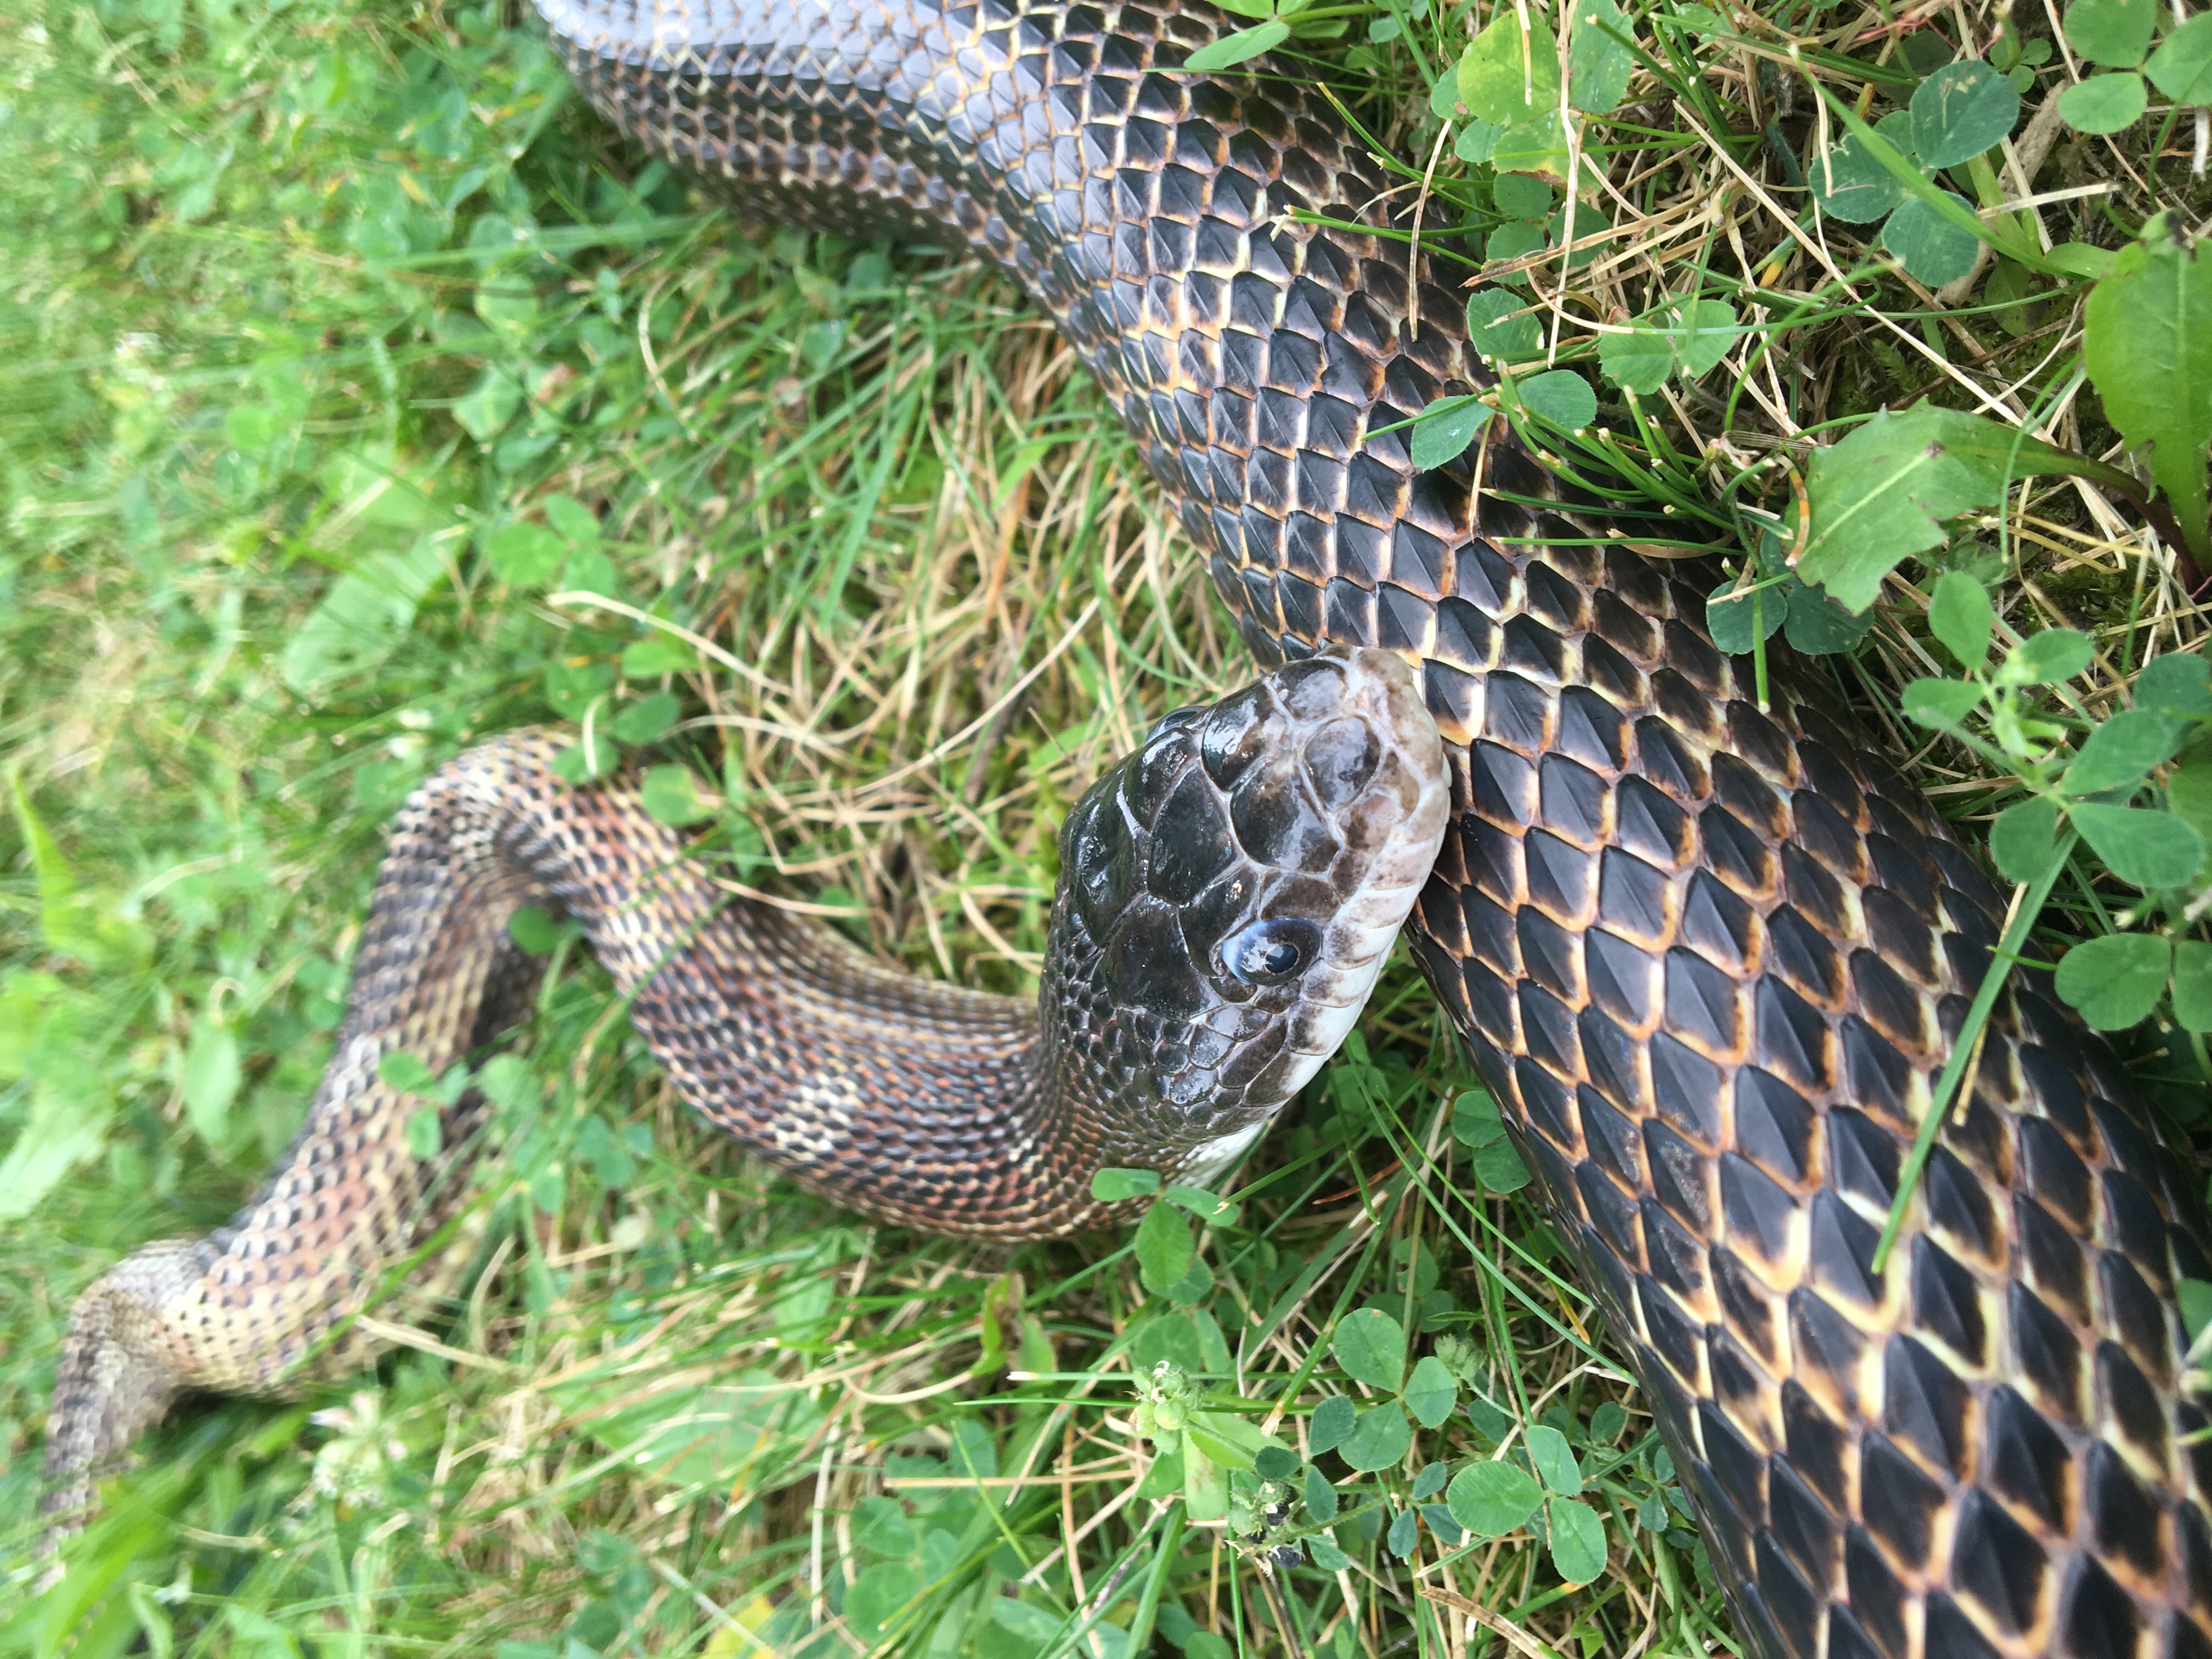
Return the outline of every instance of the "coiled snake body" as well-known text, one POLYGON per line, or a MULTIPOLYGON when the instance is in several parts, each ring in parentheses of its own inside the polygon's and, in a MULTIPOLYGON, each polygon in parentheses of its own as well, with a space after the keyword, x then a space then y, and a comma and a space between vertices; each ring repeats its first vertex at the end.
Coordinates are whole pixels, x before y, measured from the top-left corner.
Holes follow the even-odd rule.
POLYGON ((904 0, 538 0, 573 75, 596 106, 639 143, 778 214, 838 228, 904 225, 964 238, 1043 305, 1122 411, 1256 657, 1277 663, 1333 642, 1379 647, 1415 660, 1450 764, 1453 823, 1413 921, 1419 957, 1483 1071, 1663 1431, 1748 1640, 1772 1659, 1913 1659, 1957 1655, 2212 1656, 2212 1449, 2187 1443, 2206 1418, 2182 1398, 2175 1279, 2212 1271, 2197 1179, 2158 1143, 2108 1054, 2039 986, 2017 978, 1991 1020, 1970 1093, 1941 1131, 1897 1248, 1876 1273, 1873 1248, 1931 1088, 1996 942, 2003 904, 1972 858, 1786 661, 1765 709, 1702 629, 1702 597, 1561 504, 1547 471, 1496 427, 1456 462, 1421 471, 1392 425, 1487 380, 1465 342, 1460 305, 1403 239, 1412 211, 1334 107, 1287 76, 1190 75, 1183 60, 1232 25, 1196 0, 1097 4, 993 0, 935 9, 904 0))

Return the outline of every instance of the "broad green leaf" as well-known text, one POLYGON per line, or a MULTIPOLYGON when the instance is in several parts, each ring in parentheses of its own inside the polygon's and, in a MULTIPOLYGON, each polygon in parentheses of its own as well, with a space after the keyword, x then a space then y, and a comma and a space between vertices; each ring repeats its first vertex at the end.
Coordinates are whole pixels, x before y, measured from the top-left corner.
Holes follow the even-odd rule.
POLYGON ((632 744, 648 744, 660 738, 675 722, 682 712, 679 700, 671 692, 654 692, 623 708, 609 724, 610 732, 621 742, 632 744))
POLYGON ((1226 1413, 1201 1412, 1192 1414, 1185 1428, 1188 1437, 1204 1456, 1226 1468, 1254 1469, 1258 1451, 1265 1443, 1256 1426, 1245 1419, 1226 1413))
MULTIPOLYGON (((1347 1570, 1352 1565, 1352 1559, 1338 1547, 1328 1534, 1314 1535, 1304 1541, 1312 1564, 1322 1571, 1332 1574, 1347 1570)), ((1224 1643, 1209 1659, 1235 1659, 1224 1643)), ((1185 1648, 1186 1659, 1190 1659, 1190 1649, 1185 1648)))
POLYGON ((1607 1444, 1615 1440, 1628 1423, 1626 1410, 1616 1401, 1607 1401, 1601 1403, 1592 1413, 1589 1431, 1591 1442, 1599 1445, 1607 1444))
POLYGON ((1524 33, 1516 8, 1502 7, 1468 46, 1457 68, 1458 98, 1476 118, 1505 128, 1532 120, 1541 112, 1557 111, 1560 90, 1557 43, 1540 14, 1534 14, 1534 34, 1524 33))
POLYGON ((1450 1373, 1435 1356, 1430 1354, 1417 1362, 1403 1389, 1401 1398, 1410 1413, 1426 1428, 1434 1429, 1441 1425, 1451 1413, 1457 1401, 1458 1384, 1450 1373))
POLYGON ((1622 387, 1643 394, 1656 392, 1674 372, 1676 356, 1665 332, 1641 322, 1631 325, 1626 331, 1604 333, 1599 338, 1599 361, 1601 372, 1622 387))
POLYGON ((1960 663, 1971 669, 1981 667, 1986 659, 1994 623, 1994 609, 1986 590, 1978 580, 1965 572, 1954 571, 1944 574, 1935 585, 1927 610, 1930 629, 1960 663))
POLYGON ((1874 223, 1887 217, 1904 200, 1904 188, 1885 167, 1872 158, 1861 145, 1848 137, 1813 160, 1808 176, 1820 211, 1850 224, 1874 223))
POLYGON ((639 783, 639 799, 647 813, 659 822, 677 828, 698 822, 710 815, 712 809, 699 798, 692 773, 684 765, 671 763, 647 768, 639 783))
POLYGON ((1872 615, 1855 615, 1820 590, 1807 586, 1793 576, 1788 592, 1785 638, 1792 647, 1808 655, 1832 654, 1850 650, 1866 636, 1872 625, 1872 615))
POLYGON ((1335 1449, 1352 1435, 1357 1419, 1357 1407, 1348 1396, 1334 1395, 1323 1400, 1316 1407, 1308 1425, 1308 1448, 1315 1455, 1335 1449))
POLYGON ((1524 407, 1559 429, 1579 433, 1596 417, 1596 400, 1586 380, 1578 374, 1565 369, 1543 373, 1516 383, 1516 389, 1524 407))
POLYGON ((113 1103, 96 1083, 62 1089, 49 1083, 33 1090, 27 1121, 23 1122, 0 1166, 0 1219, 15 1219, 28 1214, 74 1168, 101 1150, 113 1113, 113 1103))
POLYGON ((1134 1246, 1142 1279, 1148 1290, 1166 1296, 1190 1271, 1196 1255, 1191 1224, 1172 1206, 1156 1201, 1147 1212, 1139 1226, 1134 1246))
POLYGON ((1882 578, 1904 558, 1943 541, 1941 522, 2000 498, 2009 460, 2013 477, 2071 466, 2063 453, 1977 417, 1923 402, 1899 413, 1878 413, 1840 441, 1815 453, 1807 474, 1812 532, 1796 572, 1804 581, 1821 586, 1849 611, 1865 611, 1879 592, 1882 578))
POLYGON ((1179 1449, 1184 1465, 1184 1500, 1187 1514, 1192 1521, 1212 1521, 1223 1519, 1227 1514, 1228 1486, 1225 1469, 1208 1458, 1186 1438, 1179 1449))
POLYGON ((1559 1497, 1572 1497, 1582 1492, 1583 1478, 1579 1464, 1564 1433, 1547 1425, 1531 1425, 1524 1436, 1532 1462, 1546 1488, 1559 1497))
POLYGON ((2049 864, 2056 846, 2059 807, 2055 801, 2039 798, 2015 803, 2000 813, 1991 825, 1988 838, 1991 856, 2002 875, 2015 883, 2032 882, 2042 875, 2049 864))
POLYGON ((2094 642, 2085 635, 2070 628, 2045 629, 2028 636, 2009 653, 1993 677, 1999 685, 2022 686, 2057 683, 2074 678, 2087 667, 2094 656, 2094 642))
POLYGON ((1418 1543, 1419 1518, 1417 1510, 1407 1509, 1400 1512, 1392 1521, 1386 1535, 1386 1547, 1392 1554, 1403 1560, 1410 1557, 1418 1543))
POLYGON ((551 763, 555 773, 569 783, 580 785, 601 779, 611 774, 620 761, 620 750, 602 733, 592 733, 588 742, 581 740, 557 752, 551 763))
POLYGON ((2212 944, 2193 939, 2176 940, 2173 946, 2172 1012, 2177 1022, 2185 1030, 2198 1032, 2212 1031, 2212 944))
POLYGON ((689 641, 659 631, 630 643, 622 653, 621 669, 623 678, 634 679, 652 678, 664 675, 692 672, 699 666, 697 651, 689 641))
MULTIPOLYGON (((1881 240, 1915 280, 1929 288, 1940 288, 1961 278, 1972 271, 1981 240, 1966 230, 1936 205, 1916 197, 1901 204, 1883 227, 1881 240)), ((1942 195, 1962 210, 1967 209, 1963 198, 1946 191, 1942 195)))
POLYGON ((2070 808, 2069 817, 2093 849, 2119 878, 2145 890, 2184 885, 2203 867, 2207 843, 2191 825, 2166 811, 2081 802, 2070 808))
POLYGON ((1985 152, 2008 134, 2019 114, 2020 94, 2003 73, 1978 59, 1948 63, 1923 79, 1911 100, 1915 148, 1920 160, 1930 171, 1956 166, 1985 152))
POLYGON ((1522 362, 1540 353, 1543 331, 1536 315, 1528 314, 1528 301, 1502 288, 1483 288, 1471 295, 1467 307, 1470 343, 1485 358, 1510 362, 1522 362))
MULTIPOLYGON (((2193 551, 2207 554, 2205 453, 2212 439, 2212 262, 2162 239, 2154 246, 2136 242, 2119 251, 2108 274, 2090 291, 2084 319, 2087 366, 2109 417, 2134 449, 2148 452, 2152 478, 2166 495, 2193 551)), ((2212 13, 2194 19, 2166 43, 2201 25, 2212 31, 2212 13)))
POLYGON ((2212 845, 2212 752, 2201 748, 2191 751, 2168 775, 2166 785, 2166 803, 2169 811, 2197 830, 2201 837, 2212 845))
POLYGON ((480 443, 488 443, 507 428, 524 400, 523 386, 514 368, 495 364, 483 369, 471 386, 452 406, 452 414, 458 423, 480 443))
POLYGON ((2174 941, 2174 1021, 2185 1030, 2212 1030, 2212 945, 2193 937, 2174 941))
POLYGON ((1969 683, 1923 678, 1912 681, 1905 688, 1900 702, 1904 713, 1917 723, 1941 729, 1960 726, 1981 702, 1983 693, 1979 688, 1969 683))
POLYGON ((1633 39, 1632 25, 1613 0, 1582 0, 1576 11, 1569 64, 1569 101, 1574 108, 1592 115, 1604 114, 1617 106, 1626 91, 1636 63, 1632 49, 1625 42, 1633 39))
POLYGON ((526 954, 535 957, 547 956, 558 947, 563 934, 560 924, 545 911, 532 906, 524 906, 518 908, 510 918, 507 929, 510 939, 526 954))
POLYGON ((1339 1509, 1338 1495, 1333 1486, 1316 1468, 1309 1467, 1305 1472, 1303 1486, 1303 1500, 1308 1516, 1315 1522, 1325 1525, 1334 1521, 1339 1509))
POLYGON ((1502 1116, 1493 1098, 1486 1091, 1474 1090, 1461 1093, 1454 1102, 1453 1133, 1455 1138, 1468 1147, 1480 1148, 1502 1138, 1505 1133, 1502 1116))
MULTIPOLYGON (((1504 129, 1492 145, 1490 162, 1499 173, 1530 175, 1564 186, 1570 176, 1572 157, 1564 122, 1557 109, 1547 109, 1504 129)), ((1596 227, 1584 225, 1584 232, 1596 227)))
POLYGON ((1229 68, 1273 50, 1289 38, 1291 25, 1278 17, 1225 36, 1190 54, 1183 67, 1193 72, 1210 72, 1229 68))
MULTIPOLYGON (((1490 161, 1496 142, 1505 130, 1493 124, 1467 117, 1454 143, 1454 153, 1461 160, 1471 165, 1480 165, 1490 161)), ((1454 84, 1452 75, 1449 74, 1438 83, 1440 88, 1454 84)))
POLYGON ((2077 1009, 2092 1029, 2111 1030, 2129 1029, 2149 1016, 2166 989, 2172 960, 2170 942, 2157 935, 2119 934, 2086 941, 2072 947, 2059 961, 2054 984, 2060 998, 2077 1009))
POLYGON ((1412 1427, 1402 1407, 1395 1400, 1383 1402, 1360 1413, 1351 1435, 1337 1450, 1347 1466, 1360 1472, 1374 1472, 1395 1467, 1404 1459, 1412 1447, 1412 1427))
POLYGON ((1501 1138, 1480 1150, 1473 1161, 1474 1173, 1485 1191, 1504 1195, 1522 1189, 1532 1177, 1510 1139, 1501 1138))
POLYGON ((1697 380, 1723 362, 1741 332, 1735 308, 1723 301, 1708 299, 1681 304, 1670 308, 1668 321, 1670 337, 1681 362, 1685 379, 1697 380))
POLYGON ((2203 106, 2212 103, 2212 13, 2199 13, 2172 31, 2149 58, 2144 70, 2159 90, 2178 104, 2203 106))
POLYGON ((2179 651, 2163 653, 2145 665, 2139 674, 2131 692, 2136 708, 2182 715, 2212 715, 2212 665, 2196 652, 2179 651))
POLYGON ((226 1138, 229 1109, 243 1077, 235 1031, 204 1013, 195 1022, 186 1048, 181 1090, 187 1119, 197 1133, 211 1146, 221 1149, 226 1138))
POLYGON ((1445 1464, 1440 1462, 1433 1462, 1424 1466, 1416 1477, 1411 1492, 1412 1499, 1417 1503, 1424 1502, 1443 1490, 1449 1479, 1449 1471, 1445 1464))
POLYGON ((1518 173, 1502 173, 1496 179, 1492 189, 1493 204, 1498 213, 1506 217, 1539 223, 1548 219, 1557 204, 1557 193, 1553 186, 1537 179, 1518 173))
POLYGON ((600 538, 599 522, 587 507, 571 495, 557 493, 544 498, 544 506, 549 526, 573 548, 584 549, 598 547, 600 538))
POLYGON ((1100 1202, 1116 1202, 1158 1192, 1161 1186, 1161 1178, 1158 1172, 1150 1170, 1109 1167, 1098 1170, 1093 1175, 1091 1189, 1092 1197, 1100 1202))
POLYGON ((1498 1460, 1476 1463, 1454 1478, 1447 1492, 1447 1504, 1454 1519, 1471 1534, 1480 1539, 1500 1536, 1522 1528, 1543 1504, 1542 1490, 1533 1478, 1514 1465, 1498 1460))
POLYGON ((1193 1186, 1171 1184, 1162 1188, 1161 1196, 1206 1223, 1225 1225, 1233 1224, 1238 1214, 1238 1206, 1224 1200, 1208 1189, 1193 1186))
POLYGON ((404 1127, 404 1137, 410 1152, 416 1159, 426 1161, 436 1158, 442 1148, 442 1114, 437 1106, 424 1106, 410 1114, 404 1127))
POLYGON ((2059 94, 2057 107, 2061 117, 2073 130, 2090 135, 2106 135, 2122 131, 2141 118, 2148 106, 2148 92, 2142 76, 2132 72, 2098 75, 2066 88, 2059 94))
POLYGON ((2116 69, 2133 69, 2142 64, 2160 8, 2157 0, 2074 0, 2064 14, 2064 33, 2076 52, 2092 62, 2116 69))
POLYGON ((1253 1469, 1263 1480, 1287 1481, 1298 1474, 1301 1465, 1297 1454, 1286 1447, 1264 1443, 1255 1452, 1253 1469))
POLYGON ((915 1568, 905 1560, 879 1562, 865 1569, 847 1589, 843 1603, 842 1621, 865 1645, 872 1647, 882 1638, 890 1625, 921 1590, 915 1568))
POLYGON ((285 685, 303 697, 317 699, 334 683, 374 668, 392 653, 412 623, 421 602, 447 572, 439 538, 426 532, 404 554, 384 552, 370 555, 336 580, 323 599, 285 641, 279 662, 285 685))
POLYGON ((2176 1283, 2176 1300, 2184 1321, 2185 1329, 2192 1344, 2200 1337, 2208 1324, 2212 1324, 2212 1283, 2183 1276, 2176 1283))
POLYGON ((437 1087, 437 1077, 427 1063, 416 1054, 402 1050, 388 1051, 379 1057, 377 1070, 380 1079, 392 1088, 411 1094, 426 1095, 434 1094, 437 1087))
POLYGON ((1707 629, 1716 647, 1732 655, 1749 653, 1759 641, 1771 637, 1784 625, 1790 602, 1772 585, 1760 585, 1738 595, 1736 580, 1730 579, 1717 586, 1707 598, 1706 611, 1707 629))
POLYGON ((1489 406, 1473 396, 1441 398, 1430 404, 1408 433, 1410 458, 1414 467, 1425 471, 1442 466, 1458 458, 1474 441, 1492 414, 1489 406))
POLYGON ((1550 1552, 1554 1567, 1568 1584, 1583 1584, 1595 1580, 1604 1570, 1607 1555, 1603 1520, 1586 1504, 1577 1501, 1554 1501, 1549 1505, 1550 1552))
POLYGON ((1694 380, 1708 372, 1723 359, 1739 334, 1735 312, 1723 301, 1673 301, 1653 309, 1626 332, 1609 332, 1600 337, 1600 360, 1602 371, 1627 389, 1646 393, 1656 391, 1677 368, 1686 379, 1694 380))
POLYGON ((1350 1376, 1381 1391, 1395 1394, 1404 1379, 1406 1340, 1402 1328, 1395 1319, 1377 1309, 1359 1309, 1346 1314, 1338 1323, 1331 1344, 1332 1354, 1350 1376))
POLYGON ((2188 733, 2185 724, 2160 714, 2137 709, 2116 713, 2092 731, 2062 780, 2062 787, 2073 795, 2094 795, 2117 789, 2132 790, 2148 776, 2151 769, 2173 756, 2188 733))
POLYGON ((507 523, 491 533, 485 542, 485 555, 495 575, 513 586, 543 585, 560 569, 568 548, 562 538, 544 526, 524 523, 507 523))

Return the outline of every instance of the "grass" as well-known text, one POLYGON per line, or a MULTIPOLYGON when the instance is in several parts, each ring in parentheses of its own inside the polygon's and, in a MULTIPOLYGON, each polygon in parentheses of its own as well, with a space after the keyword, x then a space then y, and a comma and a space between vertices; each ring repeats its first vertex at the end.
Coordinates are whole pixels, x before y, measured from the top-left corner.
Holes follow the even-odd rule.
MULTIPOLYGON (((1563 1654, 1705 1653, 1734 1640, 1645 1413, 1511 1167, 1459 1099, 1475 1087, 1418 980, 1395 969, 1351 1054, 1244 1170, 1239 1217, 1198 1236, 1207 1274, 1154 1295, 1127 1237, 1008 1251, 860 1225, 699 1130, 658 1077, 587 961, 553 976, 516 1060, 489 1068, 504 1147, 475 1177, 477 1273, 453 1305, 394 1288, 376 1316, 410 1340, 374 1373, 291 1404, 210 1402, 154 1437, 56 1592, 38 1595, 28 1553, 46 1393, 70 1299, 124 1251, 222 1222, 288 1139, 322 1068, 385 818, 417 779, 477 735, 549 718, 659 737, 738 878, 806 894, 874 949, 920 971, 1009 992, 1032 985, 1065 806, 1160 713, 1236 684, 1247 665, 1119 430, 1066 349, 1007 288, 967 263, 739 222, 590 120, 534 36, 483 6, 59 0, 3 18, 0 454, 0 753, 15 808, 0 855, 0 1649, 92 1655, 833 1653, 1116 1655, 1142 1620, 1188 1655, 1503 1652, 1506 1621, 1563 1654), (1327 1395, 1376 1396, 1331 1337, 1363 1308, 1458 1349, 1455 1412, 1379 1474, 1312 1454, 1339 1493, 1345 1568, 1270 1571, 1175 1504, 1175 1468, 1136 1432, 1132 1371, 1171 1358, 1297 1449, 1327 1395), (1513 1424, 1557 1430, 1572 1449, 1610 1555, 1579 1589, 1526 1528, 1456 1548, 1408 1514, 1513 1424)), ((2092 454, 2116 447, 2068 356, 2079 294, 2029 284, 1944 313, 1838 224, 1800 240, 1767 130, 1802 150, 1808 125, 1759 40, 1795 30, 1881 82, 1924 39, 1854 9, 1747 11, 1734 31, 1667 0, 1638 19, 1649 62, 1601 136, 1609 170, 1565 306, 1537 313, 1576 362, 1595 344, 1554 319, 1642 316, 1665 295, 1723 301, 1748 328, 1708 370, 1614 410, 1694 542, 1756 537, 1790 494, 1789 470, 1749 465, 1884 403, 1990 392, 2092 454)), ((2086 483, 2035 481, 1930 560, 2000 585, 2009 626, 2081 625, 2105 647, 2075 707, 2111 707, 2145 656, 2197 638, 2197 611, 2134 519, 2086 483)), ((2018 787, 1998 765, 1896 721, 1895 689, 1943 664, 1902 575, 1843 672, 1947 810, 1984 818, 2018 787)), ((1468 32, 1457 11, 1347 48, 1375 92, 1354 113, 1400 154, 1425 140, 1424 84, 1468 32)), ((2124 174, 2129 215, 2203 199, 2151 119, 2126 144, 2066 138, 2051 167, 2066 180, 2124 174)), ((1545 298, 1559 281, 1487 179, 1446 156, 1431 222, 1491 236, 1491 286, 1510 296, 1517 236, 1545 298)), ((2083 932, 2109 932, 2133 900, 2078 861, 2057 903, 2083 932)), ((2086 240, 2117 240, 2087 198, 2045 210, 2086 240)), ((2170 1026, 2162 1069, 2187 1080, 2201 1052, 2170 1026)))

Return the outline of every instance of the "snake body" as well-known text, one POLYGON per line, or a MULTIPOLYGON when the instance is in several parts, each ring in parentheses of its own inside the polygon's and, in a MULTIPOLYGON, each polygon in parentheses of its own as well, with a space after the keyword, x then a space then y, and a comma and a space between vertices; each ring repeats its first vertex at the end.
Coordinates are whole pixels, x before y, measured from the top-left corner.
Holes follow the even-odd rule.
MULTIPOLYGON (((442 1077, 526 1016, 544 966, 509 936, 519 908, 538 905, 574 917, 677 1091, 709 1121, 801 1181, 871 1216, 952 1234, 1052 1237, 1115 1215, 1091 1194, 1098 1168, 1134 1166, 1202 1181, 1243 1148, 1343 1040, 1435 863, 1448 818, 1448 781, 1438 736, 1409 666, 1393 654, 1357 649, 1287 665, 1214 706, 1172 713, 1072 808, 1060 836, 1064 874, 1036 1002, 985 994, 886 969, 819 925, 756 900, 732 902, 627 782, 575 789, 556 769, 563 735, 514 732, 456 757, 413 793, 395 823, 357 955, 347 1014, 306 1123, 271 1182, 224 1230, 141 1250, 94 1284, 72 1310, 48 1431, 49 1514, 82 1516, 91 1476, 186 1389, 281 1396, 311 1377, 355 1370, 381 1345, 354 1320, 387 1271, 420 1251, 450 1213, 489 1114, 473 1085, 445 1105, 386 1080, 386 1059, 402 1054, 442 1077), (439 1155, 410 1151, 410 1120, 440 1109, 439 1155)), ((452 1275, 465 1252, 433 1250, 430 1273, 452 1275)))
MULTIPOLYGON (((1874 1247, 1936 1074, 1990 963, 2005 906, 1975 860, 1785 653, 1765 702, 1704 630, 1702 595, 1564 501, 1549 470, 1497 423, 1453 463, 1417 469, 1398 426, 1436 399, 1485 387, 1457 301, 1406 239, 1416 209, 1333 104, 1261 58, 1228 76, 1186 72, 1185 58, 1236 25, 1198 1, 986 0, 936 9, 913 0, 537 0, 578 85, 634 140, 762 209, 833 228, 916 228, 988 256, 1042 306, 1103 385, 1208 562, 1215 588, 1262 663, 1301 659, 1331 642, 1378 647, 1414 661, 1450 768, 1453 823, 1412 921, 1419 958, 1498 1100, 1559 1231, 1642 1383, 1749 1644, 1771 1659, 1915 1659, 1956 1655, 2212 1656, 2212 1468, 2203 1413, 2183 1398, 2175 1281, 2212 1267, 2198 1179, 2160 1143, 2112 1058, 2031 975, 2014 975, 1881 1271, 1874 1247)), ((691 1056, 693 1091, 741 1062, 680 1019, 691 1056)), ((1050 1231, 1068 1217, 1007 1211, 1004 1232, 1050 1231)))

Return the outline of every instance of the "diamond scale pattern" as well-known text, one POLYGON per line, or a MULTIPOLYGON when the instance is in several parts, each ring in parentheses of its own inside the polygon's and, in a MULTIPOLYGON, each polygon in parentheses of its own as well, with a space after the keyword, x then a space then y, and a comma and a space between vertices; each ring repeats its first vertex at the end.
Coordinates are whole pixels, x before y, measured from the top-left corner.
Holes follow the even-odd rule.
POLYGON ((2212 1655, 2212 1549, 2203 1413, 2178 1399, 2174 1278, 2212 1268, 2193 1179, 2148 1133, 2113 1065, 2030 974, 1998 1006, 1966 1105, 1944 1127, 1898 1247, 1877 1272, 1873 1249, 1909 1143, 1996 940, 2001 898, 1938 819, 1785 661, 1768 708, 1703 632, 1698 591, 1581 520, 1540 465, 1496 430, 1445 467, 1418 472, 1394 423, 1487 380, 1465 344, 1457 299, 1406 254, 1383 171, 1329 108, 1286 76, 1191 76, 1179 65, 1230 25, 1200 3, 787 5, 764 0, 538 0, 580 85, 625 132, 754 203, 836 228, 894 223, 955 232, 1006 269, 1056 319, 1138 437, 1255 654, 1272 663, 1333 640, 1383 645, 1422 660, 1425 692, 1455 757, 1456 823, 1416 917, 1417 951, 1490 1084, 1662 1426, 1753 1646, 1771 1657, 2212 1655))

